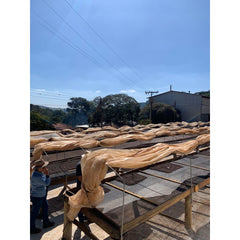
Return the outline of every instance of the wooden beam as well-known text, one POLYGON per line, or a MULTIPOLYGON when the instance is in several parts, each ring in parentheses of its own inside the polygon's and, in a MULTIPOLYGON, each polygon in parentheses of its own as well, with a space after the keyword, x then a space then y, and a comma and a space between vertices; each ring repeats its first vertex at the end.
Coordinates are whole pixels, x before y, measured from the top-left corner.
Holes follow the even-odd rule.
POLYGON ((179 184, 184 184, 182 182, 172 179, 161 176, 154 174, 149 173, 142 171, 138 171, 144 174, 152 176, 166 180, 172 182, 179 184))
POLYGON ((199 188, 199 189, 204 187, 209 184, 210 184, 210 177, 206 179, 198 184, 197 184, 199 188))
POLYGON ((67 214, 69 210, 69 206, 68 202, 64 200, 64 222, 63 233, 62 240, 71 240, 72 238, 72 222, 68 220, 67 214))
MULTIPOLYGON (((176 196, 170 199, 153 209, 135 219, 128 223, 123 226, 123 231, 124 233, 130 231, 130 230, 144 222, 163 211, 175 204, 188 196, 194 191, 194 187, 191 188, 176 196)), ((199 188, 201 188, 209 184, 210 180, 210 178, 206 179, 202 182, 198 184, 197 184, 199 188)))
POLYGON ((192 200, 191 202, 192 197, 191 194, 189 195, 185 198, 185 226, 187 229, 191 229, 192 227, 192 200))
POLYGON ((120 237, 120 233, 121 227, 117 224, 111 219, 104 214, 99 210, 95 208, 82 208, 81 211, 90 221, 95 223, 96 224, 110 235, 111 237, 115 239, 119 239, 120 237))
POLYGON ((75 219, 74 219, 73 223, 77 226, 89 237, 91 238, 89 239, 95 240, 99 240, 99 238, 98 238, 90 231, 89 230, 86 225, 86 224, 83 223, 78 221, 75 219))
POLYGON ((152 210, 151 210, 135 219, 128 223, 123 226, 123 231, 124 233, 129 231, 140 224, 147 221, 149 219, 156 215, 165 210, 176 203, 183 199, 191 193, 190 189, 189 189, 184 192, 169 200, 158 206, 152 210))
POLYGON ((210 156, 201 154, 197 154, 201 157, 208 158, 210 158, 210 156))

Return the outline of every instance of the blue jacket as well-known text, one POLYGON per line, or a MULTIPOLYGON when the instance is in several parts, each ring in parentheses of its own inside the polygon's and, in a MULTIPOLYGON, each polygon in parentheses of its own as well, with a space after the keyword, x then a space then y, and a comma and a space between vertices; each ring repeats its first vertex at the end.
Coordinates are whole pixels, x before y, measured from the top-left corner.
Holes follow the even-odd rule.
POLYGON ((46 189, 50 184, 50 180, 49 176, 45 176, 43 173, 36 171, 35 170, 32 174, 31 179, 31 196, 34 197, 42 197, 46 196, 46 189))

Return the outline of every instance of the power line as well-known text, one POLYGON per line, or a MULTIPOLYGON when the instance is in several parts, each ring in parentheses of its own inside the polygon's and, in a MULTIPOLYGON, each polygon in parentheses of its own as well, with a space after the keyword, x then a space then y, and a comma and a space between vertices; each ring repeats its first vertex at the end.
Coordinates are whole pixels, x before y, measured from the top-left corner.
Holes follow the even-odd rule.
POLYGON ((45 23, 46 24, 44 24, 40 22, 38 23, 41 25, 57 37, 64 42, 73 49, 80 53, 82 55, 87 58, 96 65, 101 68, 103 67, 98 63, 96 59, 80 48, 74 44, 66 37, 63 34, 57 33, 53 30, 50 28, 53 28, 48 22, 39 16, 36 12, 37 11, 32 10, 35 14, 41 21, 45 23))
MULTIPOLYGON (((107 72, 109 74, 113 75, 112 73, 108 71, 93 57, 77 46, 73 43, 72 44, 71 40, 64 36, 63 34, 57 33, 53 30, 50 28, 54 28, 51 25, 42 18, 33 10, 32 10, 35 14, 42 22, 39 22, 40 26, 41 25, 53 34, 58 38, 61 40, 73 49, 80 53, 82 55, 87 58, 96 65, 100 68, 107 72), (44 24, 42 23, 43 21, 44 23, 44 24)), ((114 76, 113 76, 114 78, 116 77, 114 76)))
POLYGON ((107 63, 118 72, 121 76, 135 84, 133 81, 124 74, 118 69, 102 55, 98 50, 94 47, 84 38, 83 38, 81 34, 66 21, 65 20, 51 5, 44 0, 41 1, 58 16, 68 27, 84 41, 90 48, 94 51, 107 63))
POLYGON ((88 23, 73 7, 67 0, 64 0, 68 5, 80 18, 92 31, 105 45, 106 46, 120 59, 122 63, 126 65, 133 73, 134 71, 135 77, 136 75, 138 79, 143 80, 135 70, 133 69, 132 68, 117 52, 111 47, 109 43, 107 43, 105 39, 88 23))
POLYGON ((74 50, 81 54, 83 56, 89 59, 90 61, 103 70, 107 73, 112 75, 115 79, 117 77, 112 74, 112 73, 108 71, 93 57, 77 46, 73 43, 72 42, 69 38, 65 37, 63 34, 57 33, 53 30, 54 28, 45 20, 36 13, 36 11, 32 10, 34 13, 35 17, 36 17, 41 21, 38 21, 40 25, 46 29, 54 35, 59 39, 62 41, 74 50))
POLYGON ((36 89, 33 88, 29 90, 36 93, 42 93, 50 95, 50 94, 54 94, 60 96, 66 96, 68 97, 71 96, 63 93, 61 93, 58 91, 50 91, 43 89, 36 89))
POLYGON ((68 101, 71 99, 66 99, 54 97, 41 95, 37 95, 31 94, 32 97, 38 97, 52 99, 56 100, 60 100, 63 101, 61 100, 68 101))
POLYGON ((70 98, 73 96, 71 95, 62 94, 58 94, 51 92, 47 92, 43 91, 45 92, 40 92, 36 90, 29 90, 33 93, 31 94, 35 94, 43 96, 47 96, 56 97, 62 99, 60 98, 65 99, 70 98))

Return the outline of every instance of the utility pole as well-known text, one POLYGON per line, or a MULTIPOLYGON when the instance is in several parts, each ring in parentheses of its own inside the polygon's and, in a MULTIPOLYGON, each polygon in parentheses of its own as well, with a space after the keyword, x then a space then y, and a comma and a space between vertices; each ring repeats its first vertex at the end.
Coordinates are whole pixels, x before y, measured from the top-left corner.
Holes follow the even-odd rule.
POLYGON ((158 91, 145 91, 145 94, 151 94, 151 97, 149 97, 150 109, 150 121, 152 124, 152 96, 154 93, 158 93, 158 91))

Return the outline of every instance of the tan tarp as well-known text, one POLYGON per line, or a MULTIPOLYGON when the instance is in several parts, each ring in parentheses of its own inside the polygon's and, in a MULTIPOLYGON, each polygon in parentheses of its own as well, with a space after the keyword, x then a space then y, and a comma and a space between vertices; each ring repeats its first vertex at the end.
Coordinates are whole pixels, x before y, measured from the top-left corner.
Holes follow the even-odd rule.
POLYGON ((41 131, 32 131, 30 132, 30 136, 36 136, 48 134, 57 133, 57 131, 47 130, 43 130, 41 131))
POLYGON ((94 151, 89 151, 82 156, 81 164, 82 170, 82 188, 73 196, 69 197, 69 201, 70 209, 68 213, 68 218, 72 221, 76 216, 82 207, 94 207, 101 203, 104 198, 104 193, 103 188, 99 185, 104 178, 107 172, 108 166, 114 167, 125 168, 138 168, 142 167, 158 162, 163 161, 165 157, 175 153, 178 154, 189 154, 200 145, 209 142, 210 138, 210 135, 206 134, 198 137, 194 140, 189 141, 177 144, 169 144, 159 143, 147 148, 141 149, 102 149, 94 151))
MULTIPOLYGON (((133 131, 134 133, 131 133, 132 129, 129 133, 117 131, 103 131, 93 132, 93 129, 90 129, 90 133, 84 135, 83 133, 76 133, 68 135, 64 135, 61 137, 53 137, 48 139, 48 141, 54 141, 57 143, 50 143, 45 140, 40 140, 38 141, 31 138, 30 143, 31 147, 35 146, 34 147, 33 155, 34 159, 38 159, 42 155, 43 150, 47 151, 60 150, 72 150, 76 148, 92 148, 100 146, 103 147, 110 147, 125 143, 126 142, 134 140, 137 141, 148 141, 161 136, 170 136, 184 134, 202 134, 210 132, 210 127, 208 126, 197 128, 189 129, 191 128, 183 128, 179 129, 176 125, 166 126, 166 125, 159 128, 154 128, 147 131, 135 133, 136 130, 133 131)), ((128 129, 125 126, 124 129, 128 129)))
POLYGON ((37 144, 44 142, 47 142, 49 140, 45 138, 31 138, 30 141, 30 147, 32 148, 37 144))
POLYGON ((78 148, 90 148, 97 147, 99 143, 98 141, 94 140, 80 140, 80 139, 72 141, 68 139, 68 140, 61 141, 63 140, 58 141, 48 142, 38 143, 40 144, 35 145, 33 153, 33 159, 36 160, 40 158, 44 150, 45 151, 52 151, 56 150, 59 151, 72 150, 78 148))

